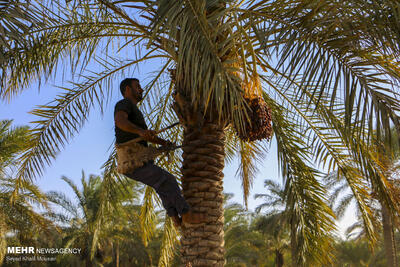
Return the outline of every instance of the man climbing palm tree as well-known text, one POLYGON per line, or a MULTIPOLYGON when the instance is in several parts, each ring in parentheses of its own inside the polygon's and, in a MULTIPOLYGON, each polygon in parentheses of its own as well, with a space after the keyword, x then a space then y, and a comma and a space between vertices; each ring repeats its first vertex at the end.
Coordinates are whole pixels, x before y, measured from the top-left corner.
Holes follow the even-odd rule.
MULTIPOLYGON (((146 147, 148 146, 147 141, 162 145, 169 146, 174 145, 170 142, 162 139, 156 136, 156 131, 148 129, 142 113, 137 107, 137 103, 143 99, 143 90, 138 79, 134 78, 127 78, 122 81, 120 85, 120 91, 124 98, 116 103, 114 111, 116 144, 124 143, 141 136, 144 140, 138 142, 139 144, 146 147)), ((188 204, 183 197, 175 177, 165 170, 155 165, 153 161, 148 161, 143 166, 136 169, 131 172, 124 173, 127 177, 141 182, 155 189, 158 194, 167 213, 173 219, 175 226, 181 226, 182 219, 184 223, 196 224, 204 221, 204 214, 192 213, 188 204)))

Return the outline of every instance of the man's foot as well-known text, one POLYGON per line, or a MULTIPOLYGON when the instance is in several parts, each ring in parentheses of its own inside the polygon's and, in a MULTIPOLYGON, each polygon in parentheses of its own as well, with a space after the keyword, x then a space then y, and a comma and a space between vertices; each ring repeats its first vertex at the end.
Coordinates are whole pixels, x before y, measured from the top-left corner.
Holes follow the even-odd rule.
POLYGON ((175 216, 171 217, 173 221, 175 227, 177 228, 181 227, 182 223, 182 218, 181 218, 178 216, 175 216))
POLYGON ((184 223, 193 224, 197 224, 205 222, 206 216, 204 213, 195 213, 191 211, 188 212, 182 215, 182 222, 184 223))

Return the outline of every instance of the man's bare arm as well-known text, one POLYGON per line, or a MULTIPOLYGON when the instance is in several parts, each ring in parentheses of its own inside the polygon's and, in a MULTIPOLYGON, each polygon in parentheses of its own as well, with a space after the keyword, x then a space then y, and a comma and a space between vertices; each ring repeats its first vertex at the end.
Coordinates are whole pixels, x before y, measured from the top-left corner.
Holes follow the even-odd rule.
POLYGON ((144 137, 147 130, 144 129, 137 126, 128 120, 128 114, 124 111, 117 111, 117 112, 114 119, 115 121, 115 125, 122 130, 128 132, 132 133, 137 134, 144 137))
POLYGON ((115 119, 115 124, 116 126, 124 131, 129 132, 140 135, 142 137, 147 141, 158 144, 163 145, 170 145, 171 143, 156 136, 156 131, 143 129, 137 126, 128 120, 128 114, 124 111, 117 111, 117 112, 114 119, 115 119))

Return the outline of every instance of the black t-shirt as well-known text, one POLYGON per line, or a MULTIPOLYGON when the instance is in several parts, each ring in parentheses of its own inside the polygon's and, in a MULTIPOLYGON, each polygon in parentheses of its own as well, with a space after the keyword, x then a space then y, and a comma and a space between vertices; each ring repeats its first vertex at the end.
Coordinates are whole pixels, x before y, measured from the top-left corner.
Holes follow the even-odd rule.
MULTIPOLYGON (((128 119, 130 122, 143 129, 148 129, 142 113, 135 104, 128 99, 124 98, 116 103, 114 111, 114 116, 119 111, 125 111, 128 115, 128 119)), ((115 131, 116 143, 123 143, 136 138, 140 137, 139 135, 132 133, 124 131, 115 125, 115 131)), ((141 144, 147 147, 148 146, 147 142, 143 140, 139 142, 141 144)))

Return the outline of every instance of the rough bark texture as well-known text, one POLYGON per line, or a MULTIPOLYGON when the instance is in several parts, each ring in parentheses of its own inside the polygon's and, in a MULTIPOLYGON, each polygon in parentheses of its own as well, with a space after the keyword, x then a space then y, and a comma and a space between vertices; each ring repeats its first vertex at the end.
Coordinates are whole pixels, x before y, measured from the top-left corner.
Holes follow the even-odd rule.
POLYGON ((382 218, 383 230, 384 244, 386 256, 387 264, 388 267, 397 267, 396 249, 393 229, 393 225, 391 216, 384 203, 381 203, 382 209, 382 218))
POLYGON ((225 261, 224 256, 224 235, 223 184, 224 150, 224 135, 223 126, 209 122, 204 122, 200 128, 187 126, 184 133, 183 165, 182 170, 183 177, 182 182, 184 197, 192 208, 194 212, 202 212, 207 214, 207 223, 196 225, 184 225, 182 230, 183 234, 181 241, 182 249, 182 258, 183 266, 224 266, 225 261))

